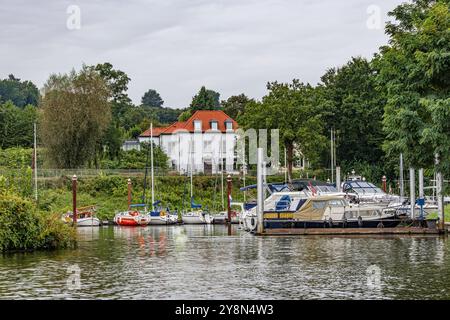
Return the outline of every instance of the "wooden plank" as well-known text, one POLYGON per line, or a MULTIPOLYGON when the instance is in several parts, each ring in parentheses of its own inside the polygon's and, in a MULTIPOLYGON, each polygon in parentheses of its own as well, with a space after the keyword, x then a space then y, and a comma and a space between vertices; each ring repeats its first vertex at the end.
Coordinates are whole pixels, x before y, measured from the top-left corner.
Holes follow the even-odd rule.
POLYGON ((439 229, 434 229, 415 227, 398 227, 396 228, 313 228, 309 229, 299 228, 273 229, 265 229, 264 233, 256 234, 261 236, 280 235, 375 235, 410 234, 439 234, 439 229))

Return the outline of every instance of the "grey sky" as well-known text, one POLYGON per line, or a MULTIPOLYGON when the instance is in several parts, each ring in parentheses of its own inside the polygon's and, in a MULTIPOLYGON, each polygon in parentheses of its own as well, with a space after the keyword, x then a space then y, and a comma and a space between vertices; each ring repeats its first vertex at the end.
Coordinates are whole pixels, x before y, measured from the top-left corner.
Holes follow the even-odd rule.
POLYGON ((129 96, 138 104, 142 95, 149 88, 156 89, 165 101, 165 106, 184 107, 190 103, 192 97, 202 85, 220 92, 222 99, 244 92, 250 97, 259 98, 264 95, 267 81, 289 81, 294 78, 315 84, 327 68, 344 64, 350 57, 360 55, 370 58, 387 40, 383 28, 388 12, 403 1, 399 0, 315 0, 126 0, 75 0, 71 1, 59 0, 0 0, 0 78, 12 73, 19 78, 31 80, 41 87, 51 73, 67 72, 74 67, 78 69, 82 63, 93 64, 107 61, 130 75, 129 96), (81 11, 81 29, 72 31, 65 25, 70 15, 66 12, 69 5, 77 5, 81 11), (381 13, 381 29, 367 28, 367 20, 372 16, 367 11, 370 5, 377 5, 381 13))

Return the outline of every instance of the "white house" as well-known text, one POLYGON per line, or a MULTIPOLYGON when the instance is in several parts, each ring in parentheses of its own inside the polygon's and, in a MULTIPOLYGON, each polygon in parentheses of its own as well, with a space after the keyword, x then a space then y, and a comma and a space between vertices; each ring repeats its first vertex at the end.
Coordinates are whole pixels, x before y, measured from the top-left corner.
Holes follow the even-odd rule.
POLYGON ((192 169, 196 173, 219 173, 223 165, 227 172, 233 172, 236 157, 235 154, 237 123, 222 111, 214 110, 201 110, 195 112, 186 122, 176 122, 167 127, 159 127, 153 128, 153 134, 151 138, 150 128, 137 137, 140 143, 148 142, 152 139, 155 144, 160 146, 168 156, 170 160, 170 167, 183 173, 188 172, 192 169))

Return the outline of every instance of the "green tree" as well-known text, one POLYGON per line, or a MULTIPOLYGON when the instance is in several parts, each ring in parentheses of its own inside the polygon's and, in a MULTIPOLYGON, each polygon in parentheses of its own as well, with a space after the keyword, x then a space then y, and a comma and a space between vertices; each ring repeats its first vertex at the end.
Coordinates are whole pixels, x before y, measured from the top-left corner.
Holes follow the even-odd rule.
POLYGON ((384 147, 389 155, 397 155, 403 152, 406 163, 414 167, 429 167, 433 165, 435 153, 440 155, 440 169, 450 171, 450 92, 450 24, 449 1, 416 0, 411 3, 406 3, 398 6, 388 14, 396 20, 387 24, 386 31, 389 37, 389 45, 381 48, 380 53, 374 60, 374 64, 378 70, 377 78, 380 86, 386 87, 387 100, 383 122, 387 137, 384 147))
POLYGON ((321 78, 322 82, 317 88, 318 103, 324 120, 324 135, 329 136, 332 128, 336 131, 336 155, 338 163, 342 165, 348 165, 360 161, 372 164, 380 163, 384 155, 382 148, 384 137, 382 126, 382 120, 384 111, 385 99, 383 94, 377 90, 375 72, 368 60, 358 57, 352 59, 342 67, 329 69, 321 78))
POLYGON ((162 107, 162 106, 164 103, 160 95, 157 91, 153 89, 149 89, 143 96, 141 100, 142 105, 148 106, 151 107, 162 107))
POLYGON ((178 121, 182 122, 186 121, 192 116, 192 112, 190 110, 186 110, 184 111, 179 115, 178 120, 178 121))
POLYGON ((111 119, 110 101, 111 93, 108 85, 96 71, 91 68, 84 66, 78 73, 74 69, 68 74, 52 74, 44 86, 44 96, 42 100, 42 119, 41 126, 42 140, 52 164, 62 168, 75 168, 84 166, 87 162, 95 159, 98 142, 102 139, 111 119))
POLYGON ((269 93, 263 97, 261 102, 251 102, 246 105, 245 111, 239 120, 245 129, 280 129, 280 137, 287 154, 288 176, 289 181, 292 181, 292 170, 294 158, 294 148, 297 146, 302 153, 308 158, 309 162, 313 165, 317 163, 320 156, 326 146, 326 139, 321 133, 323 129, 321 119, 315 103, 314 90, 309 84, 303 84, 298 79, 289 84, 274 82, 268 83, 267 88, 269 93))
POLYGON ((199 92, 194 96, 190 105, 190 109, 191 113, 193 113, 198 110, 216 110, 220 108, 220 103, 219 101, 220 97, 219 93, 212 90, 206 89, 203 85, 199 92))
POLYGON ((22 81, 11 74, 6 79, 0 80, 0 103, 5 102, 11 100, 14 105, 18 107, 22 108, 29 105, 37 106, 40 98, 39 91, 37 87, 30 81, 22 81))
POLYGON ((239 116, 244 112, 246 104, 248 104, 253 99, 249 99, 245 94, 242 94, 238 95, 230 96, 227 100, 223 100, 221 103, 222 108, 224 112, 232 118, 237 120, 239 116))
POLYGON ((0 148, 5 148, 21 146, 22 147, 31 147, 33 144, 33 136, 34 132, 33 125, 37 120, 37 111, 35 107, 31 105, 27 105, 23 109, 16 106, 10 101, 0 105, 0 148))

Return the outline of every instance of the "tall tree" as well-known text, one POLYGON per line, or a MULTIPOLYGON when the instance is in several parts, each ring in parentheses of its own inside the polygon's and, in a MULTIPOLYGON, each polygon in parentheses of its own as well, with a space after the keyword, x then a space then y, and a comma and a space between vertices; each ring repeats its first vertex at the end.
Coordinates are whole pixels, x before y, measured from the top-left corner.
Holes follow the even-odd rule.
POLYGON ((4 104, 0 104, 0 148, 18 147, 16 146, 25 147, 31 147, 33 144, 33 132, 34 134, 33 125, 37 118, 37 110, 33 105, 28 105, 23 108, 16 107, 10 100, 4 104))
POLYGON ((203 86, 202 86, 199 92, 194 96, 190 105, 190 110, 192 113, 198 110, 216 110, 220 108, 220 104, 219 100, 221 95, 217 92, 212 90, 207 89, 203 86))
POLYGON ((162 107, 164 103, 160 95, 157 91, 153 89, 149 89, 143 96, 141 100, 142 105, 150 107, 162 107))
POLYGON ((23 108, 27 105, 32 105, 37 106, 39 101, 39 91, 35 85, 30 81, 22 81, 11 74, 6 79, 0 80, 0 103, 5 101, 11 100, 15 106, 23 108))
POLYGON ((253 99, 249 99, 245 94, 242 94, 238 95, 230 96, 227 100, 223 100, 221 103, 224 112, 232 118, 237 120, 239 116, 244 112, 246 104, 250 102, 253 99))
POLYGON ((96 71, 88 67, 84 66, 78 73, 74 69, 68 74, 52 74, 44 86, 44 96, 42 100, 42 114, 41 131, 43 139, 43 143, 47 149, 48 154, 53 165, 62 168, 75 168, 84 166, 88 161, 92 161, 96 155, 96 148, 111 120, 110 100, 111 92, 108 85, 96 71))
POLYGON ((289 84, 274 82, 268 83, 267 88, 269 92, 263 97, 261 102, 251 102, 246 105, 244 114, 240 117, 241 123, 245 129, 279 129, 281 141, 286 149, 288 170, 288 179, 292 182, 292 171, 294 159, 294 147, 297 146, 302 153, 308 158, 309 162, 313 165, 317 163, 320 156, 326 146, 326 138, 321 134, 322 130, 322 123, 315 103, 314 90, 309 84, 303 84, 298 80, 294 80, 289 84))
POLYGON ((434 160, 434 155, 439 153, 441 160, 439 168, 450 172, 450 35, 450 1, 415 0, 411 3, 406 3, 398 6, 388 14, 396 20, 387 24, 386 31, 389 37, 389 45, 381 48, 380 53, 373 61, 378 70, 378 79, 380 86, 386 87, 387 97, 383 124, 387 135, 385 149, 389 154, 396 155, 403 153, 407 164, 416 167, 432 167, 434 160))
POLYGON ((321 78, 322 82, 316 90, 319 97, 319 105, 324 121, 324 130, 323 134, 329 136, 331 128, 335 130, 337 143, 336 151, 337 163, 350 165, 357 161, 373 164, 380 162, 384 154, 382 150, 382 143, 384 139, 384 134, 382 128, 382 119, 384 111, 385 98, 382 93, 377 90, 374 70, 366 59, 358 57, 352 59, 342 67, 329 69, 321 78))

